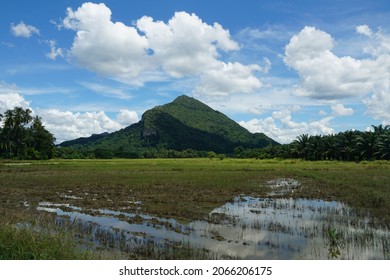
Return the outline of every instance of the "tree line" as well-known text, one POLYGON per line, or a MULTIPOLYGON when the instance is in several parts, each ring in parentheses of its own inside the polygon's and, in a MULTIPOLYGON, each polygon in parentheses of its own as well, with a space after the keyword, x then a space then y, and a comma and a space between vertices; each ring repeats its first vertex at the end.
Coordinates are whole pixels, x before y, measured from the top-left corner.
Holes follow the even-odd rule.
MULTIPOLYGON (((24 109, 19 106, 11 110, 7 110, 4 114, 0 114, 0 158, 15 159, 35 159, 66 158, 170 158, 213 157, 218 157, 210 151, 200 151, 189 149, 179 151, 162 148, 141 148, 126 150, 122 149, 114 150, 98 148, 87 150, 82 150, 65 147, 55 147, 55 137, 42 125, 42 119, 38 116, 33 117, 31 109, 24 109)), ((266 159, 277 158, 286 159, 293 158, 316 161, 323 160, 357 161, 370 160, 390 160, 390 126, 373 126, 370 131, 363 131, 350 130, 330 135, 321 135, 311 136, 307 134, 300 135, 291 144, 277 145, 271 145, 264 148, 256 148, 250 149, 236 146, 233 153, 225 156, 239 158, 251 158, 266 159)))
POLYGON ((29 109, 24 109, 20 107, 16 107, 13 109, 9 109, 4 114, 0 114, 0 141, 0 158, 15 159, 48 159, 53 158, 55 153, 54 136, 47 130, 45 128, 42 123, 42 119, 38 116, 32 116, 32 111, 29 109))
POLYGON ((296 158, 315 161, 320 160, 362 161, 365 160, 390 160, 390 126, 385 126, 381 125, 377 126, 373 125, 371 131, 360 131, 350 130, 331 135, 321 135, 311 136, 307 134, 303 134, 297 137, 292 143, 278 146, 271 146, 261 149, 243 149, 239 147, 234 150, 234 156, 244 158, 296 158))
POLYGON ((299 136, 290 144, 276 145, 270 145, 264 148, 245 148, 240 146, 235 148, 233 154, 218 154, 212 151, 200 151, 192 149, 187 149, 178 151, 161 147, 134 147, 127 150, 120 149, 115 150, 99 148, 83 150, 65 147, 56 149, 58 157, 67 158, 189 158, 204 157, 224 159, 225 157, 242 158, 273 159, 273 158, 288 159, 300 159, 312 161, 327 160, 352 161, 377 160, 390 160, 390 126, 378 125, 380 126, 372 126, 372 131, 364 131, 350 130, 330 135, 319 135, 311 136, 307 134, 303 134, 299 136))

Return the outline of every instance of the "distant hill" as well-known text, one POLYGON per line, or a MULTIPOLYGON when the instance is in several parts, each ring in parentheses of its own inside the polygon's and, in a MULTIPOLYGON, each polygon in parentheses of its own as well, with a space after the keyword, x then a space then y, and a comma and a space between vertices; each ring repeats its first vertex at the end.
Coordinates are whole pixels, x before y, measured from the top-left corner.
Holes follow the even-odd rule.
POLYGON ((172 102, 161 106, 157 106, 145 112, 142 117, 140 122, 115 132, 89 136, 61 143, 60 147, 71 147, 80 150, 96 150, 103 149, 106 151, 110 151, 115 155, 120 155, 126 157, 133 157, 132 153, 143 149, 152 148, 166 149, 179 151, 190 149, 201 151, 213 151, 217 153, 223 153, 227 154, 232 153, 234 148, 241 146, 245 148, 259 148, 271 145, 277 145, 279 144, 262 133, 255 133, 253 134, 220 112, 214 110, 205 104, 193 98, 184 95, 178 97, 172 102))

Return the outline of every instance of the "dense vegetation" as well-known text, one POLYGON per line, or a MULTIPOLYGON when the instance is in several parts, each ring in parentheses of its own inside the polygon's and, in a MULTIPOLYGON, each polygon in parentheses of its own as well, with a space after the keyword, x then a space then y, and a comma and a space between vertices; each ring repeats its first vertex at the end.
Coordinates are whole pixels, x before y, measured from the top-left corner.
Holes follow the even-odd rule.
POLYGON ((158 106, 145 112, 140 122, 113 133, 106 133, 64 142, 58 147, 54 147, 54 137, 42 124, 40 117, 32 117, 29 109, 16 108, 6 111, 4 115, 0 115, 3 125, 0 129, 0 158, 25 159, 76 158, 175 158, 218 157, 222 160, 226 157, 268 159, 277 158, 286 159, 293 158, 313 161, 324 160, 358 161, 369 160, 390 160, 390 126, 372 126, 371 131, 355 131, 351 130, 331 135, 321 135, 311 136, 303 134, 290 144, 280 145, 263 134, 258 133, 252 134, 242 127, 221 113, 194 99, 186 96, 180 96, 170 103, 162 106, 158 106))
POLYGON ((140 122, 114 133, 108 134, 93 135, 87 138, 82 138, 62 143, 57 156, 65 158, 177 158, 212 157, 211 151, 220 157, 226 156, 240 158, 258 158, 262 159, 281 158, 298 158, 308 160, 331 160, 356 161, 382 159, 390 160, 390 126, 373 126, 372 131, 347 131, 336 134, 311 136, 305 134, 298 136, 296 140, 289 144, 281 145, 261 133, 251 133, 223 114, 214 110, 196 99, 185 96, 180 96, 172 102, 162 106, 158 106, 145 112, 140 122))
POLYGON ((205 157, 210 150, 220 154, 232 154, 235 147, 241 146, 245 148, 258 148, 279 144, 261 133, 253 134, 223 114, 214 110, 196 99, 181 95, 172 102, 162 106, 158 106, 144 113, 140 122, 116 132, 109 134, 91 136, 61 143, 59 151, 62 157, 85 157, 108 158, 116 157, 123 158, 179 157, 205 157))
POLYGON ((14 225, 0 221, 0 260, 28 260, 32 259, 37 260, 41 259, 50 260, 62 260, 67 259, 71 260, 80 259, 88 259, 93 258, 89 251, 83 251, 78 248, 71 235, 66 233, 63 229, 58 229, 53 226, 44 230, 40 229, 35 230, 30 227, 18 227, 14 225))
MULTIPOLYGON (((354 161, 373 160, 390 160, 390 126, 380 126, 372 126, 372 131, 354 131, 350 130, 331 135, 320 135, 310 136, 306 134, 300 135, 291 144, 277 145, 270 145, 260 148, 246 148, 242 146, 238 146, 234 148, 232 153, 215 153, 218 149, 207 151, 199 151, 195 149, 186 149, 182 150, 168 149, 160 146, 154 147, 132 147, 122 148, 115 150, 108 148, 94 148, 91 145, 89 149, 78 149, 74 146, 70 148, 64 147, 58 148, 57 153, 59 157, 66 158, 170 158, 175 158, 218 157, 222 159, 226 157, 245 158, 271 159, 275 158, 286 159, 302 159, 311 161, 326 160, 354 161)), ((120 141, 120 137, 116 140, 120 141)))
POLYGON ((278 146, 272 146, 261 149, 245 149, 241 147, 235 149, 234 153, 235 157, 244 158, 298 158, 306 160, 332 160, 351 161, 374 160, 390 160, 390 126, 378 125, 380 126, 372 126, 372 131, 353 131, 351 130, 332 135, 312 136, 305 134, 298 136, 297 139, 290 144, 278 146))
POLYGON ((25 159, 48 159, 54 157, 54 143, 55 139, 51 133, 45 129, 39 116, 32 117, 31 110, 18 107, 16 107, 12 110, 7 110, 4 115, 0 114, 0 125, 3 120, 3 127, 0 126, 0 158, 25 159))

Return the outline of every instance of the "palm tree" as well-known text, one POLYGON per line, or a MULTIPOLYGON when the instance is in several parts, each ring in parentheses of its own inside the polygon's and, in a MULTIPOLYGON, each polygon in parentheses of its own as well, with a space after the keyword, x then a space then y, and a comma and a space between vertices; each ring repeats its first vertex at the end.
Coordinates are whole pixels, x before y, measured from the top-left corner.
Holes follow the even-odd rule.
POLYGON ((308 158, 312 160, 321 160, 323 156, 324 148, 323 150, 323 145, 322 136, 317 136, 319 135, 315 136, 310 136, 308 140, 308 147, 307 151, 308 155, 308 158))
POLYGON ((380 126, 371 125, 371 127, 372 127, 374 131, 373 132, 377 135, 381 135, 390 129, 390 125, 386 125, 384 128, 382 124, 378 125, 380 126))
POLYGON ((375 142, 375 147, 376 151, 375 154, 378 158, 383 159, 390 160, 390 130, 386 130, 388 131, 384 133, 378 137, 376 143, 375 142))
POLYGON ((25 126, 32 120, 31 111, 30 109, 24 109, 20 107, 16 107, 12 110, 7 110, 4 115, 4 126, 2 131, 1 144, 3 150, 8 154, 13 154, 13 156, 24 157, 27 151, 27 146, 25 142, 25 138, 26 130, 25 126))
POLYGON ((361 133, 360 135, 356 137, 355 141, 356 147, 355 145, 355 149, 361 159, 372 160, 374 155, 376 139, 377 139, 377 135, 373 132, 368 131, 368 132, 361 133))
POLYGON ((4 124, 4 129, 13 128, 14 126, 14 111, 12 110, 8 110, 5 112, 4 119, 5 117, 4 124))
POLYGON ((323 149, 322 154, 322 158, 330 160, 331 159, 339 159, 340 150, 337 144, 337 137, 334 135, 327 135, 322 138, 322 147, 323 149))
POLYGON ((53 151, 55 138, 50 132, 46 130, 42 123, 41 117, 37 116, 33 118, 33 121, 29 130, 29 137, 30 135, 29 143, 29 147, 33 157, 39 159, 45 159, 53 157, 53 151))
POLYGON ((350 131, 340 132, 335 138, 335 145, 338 155, 337 154, 337 159, 349 161, 355 159, 356 152, 356 139, 359 134, 360 133, 352 130, 348 130, 350 131))
POLYGON ((309 138, 308 134, 303 134, 299 136, 298 136, 296 140, 293 141, 293 145, 292 151, 293 149, 293 154, 297 154, 298 157, 302 157, 308 160, 309 153, 309 138))

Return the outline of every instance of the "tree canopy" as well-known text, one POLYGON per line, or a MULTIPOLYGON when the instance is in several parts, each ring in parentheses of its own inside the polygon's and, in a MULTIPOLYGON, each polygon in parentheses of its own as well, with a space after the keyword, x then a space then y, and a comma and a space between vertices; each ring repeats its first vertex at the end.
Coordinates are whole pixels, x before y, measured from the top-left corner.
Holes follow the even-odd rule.
POLYGON ((43 126, 41 118, 38 116, 33 117, 31 109, 24 109, 20 107, 16 107, 13 109, 7 110, 2 116, 0 113, 0 157, 4 158, 19 159, 48 159, 54 157, 54 143, 55 139, 53 135, 43 126))
POLYGON ((371 131, 360 131, 350 130, 331 135, 318 135, 310 136, 306 134, 299 135, 292 143, 278 146, 272 146, 261 149, 235 149, 235 157, 242 157, 271 158, 298 158, 306 160, 332 160, 351 161, 374 160, 390 160, 390 126, 385 126, 381 125, 377 126, 373 125, 371 131))

